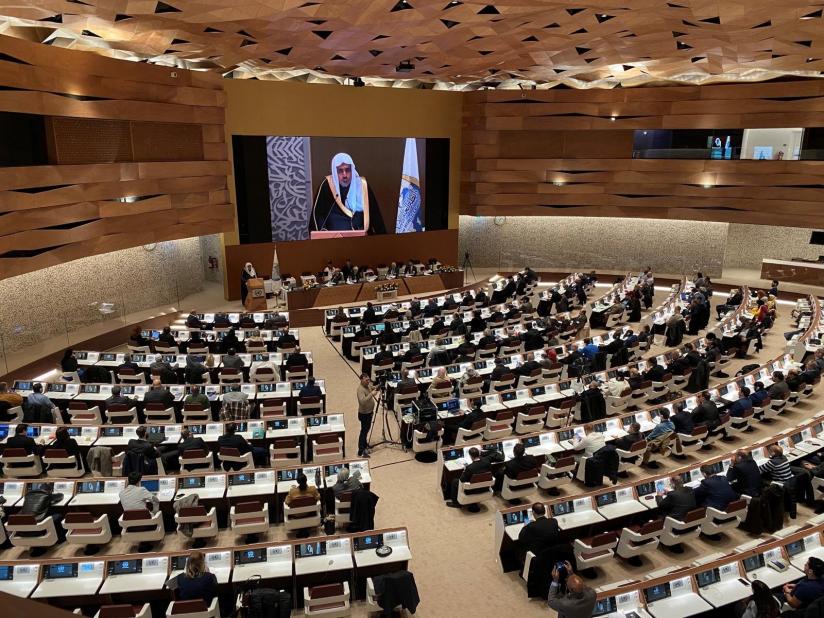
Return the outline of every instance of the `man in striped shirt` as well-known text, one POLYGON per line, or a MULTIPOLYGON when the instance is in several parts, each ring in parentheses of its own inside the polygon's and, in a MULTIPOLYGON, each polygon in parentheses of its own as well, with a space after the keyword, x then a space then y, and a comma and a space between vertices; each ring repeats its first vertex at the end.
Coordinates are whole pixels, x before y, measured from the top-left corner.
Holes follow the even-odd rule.
POLYGON ((809 506, 814 506, 814 497, 810 477, 810 473, 802 468, 792 468, 783 453, 783 448, 777 444, 773 444, 768 449, 770 457, 760 468, 761 473, 769 481, 783 485, 785 490, 785 508, 789 514, 791 519, 795 519, 797 515, 797 501, 800 497, 809 506))

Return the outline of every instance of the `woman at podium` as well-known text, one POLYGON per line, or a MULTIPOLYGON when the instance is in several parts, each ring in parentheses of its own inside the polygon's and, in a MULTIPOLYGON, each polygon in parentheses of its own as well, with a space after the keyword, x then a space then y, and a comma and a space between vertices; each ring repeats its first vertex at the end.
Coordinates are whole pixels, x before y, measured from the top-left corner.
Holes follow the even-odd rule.
POLYGON ((340 231, 344 232, 363 231, 369 234, 385 234, 385 227, 376 198, 365 177, 360 176, 350 155, 346 153, 338 153, 333 158, 331 164, 331 174, 325 177, 318 190, 310 222, 310 231, 340 231))
POLYGON ((241 274, 241 302, 245 305, 246 298, 248 294, 248 290, 247 283, 250 279, 257 277, 256 271, 250 262, 247 262, 244 267, 241 274))

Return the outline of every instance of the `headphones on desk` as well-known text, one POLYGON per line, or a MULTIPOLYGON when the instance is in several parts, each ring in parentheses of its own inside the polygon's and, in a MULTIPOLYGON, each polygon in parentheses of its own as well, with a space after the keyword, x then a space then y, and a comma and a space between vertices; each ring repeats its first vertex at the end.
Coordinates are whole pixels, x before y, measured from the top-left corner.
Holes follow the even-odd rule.
POLYGON ((393 549, 391 546, 383 544, 378 546, 375 551, 376 551, 377 556, 383 558, 387 557, 392 554, 393 549))

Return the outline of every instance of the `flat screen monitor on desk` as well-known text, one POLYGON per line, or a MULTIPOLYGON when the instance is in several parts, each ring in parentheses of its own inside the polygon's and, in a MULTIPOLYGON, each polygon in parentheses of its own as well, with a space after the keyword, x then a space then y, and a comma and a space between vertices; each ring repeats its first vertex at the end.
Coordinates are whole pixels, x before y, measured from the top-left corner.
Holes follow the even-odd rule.
POLYGON ((229 476, 229 485, 232 486, 243 485, 247 485, 254 484, 255 480, 254 473, 242 473, 234 474, 229 476))
POLYGON ((616 492, 609 492, 607 493, 601 494, 596 497, 596 502, 598 507, 603 507, 617 502, 617 496, 616 492))
POLYGON ((117 560, 108 562, 107 569, 108 575, 117 575, 136 574, 142 572, 142 559, 134 559, 132 560, 117 560))
POLYGON ((746 572, 750 572, 758 569, 765 566, 765 559, 763 554, 756 554, 758 555, 751 556, 743 560, 743 565, 746 572))
POLYGON ((12 566, 0 566, 0 581, 9 581, 13 579, 13 575, 14 567, 12 566))
POLYGON ((291 469, 287 470, 277 470, 277 481, 280 482, 288 481, 292 481, 296 480, 301 471, 298 469, 291 469))
POLYGON ((528 522, 528 511, 517 511, 519 512, 505 513, 504 516, 504 521, 505 525, 512 525, 526 523, 528 522))
POLYGON ((234 552, 234 565, 240 565, 257 563, 266 562, 266 551, 263 547, 258 549, 247 549, 234 552))
POLYGON ((554 516, 558 516, 568 514, 573 512, 573 505, 572 501, 567 501, 567 502, 555 504, 551 506, 554 516))
POLYGON ((299 544, 295 546, 295 553, 297 558, 301 558, 308 557, 325 555, 327 550, 325 541, 319 541, 321 542, 305 543, 299 544))
POLYGON ((608 597, 603 599, 597 600, 594 608, 592 614, 593 617, 608 615, 617 611, 616 601, 615 597, 608 597))
POLYGON ((670 584, 667 582, 644 589, 644 593, 647 604, 662 600, 670 596, 670 584))
POLYGON ((803 538, 799 540, 788 544, 785 547, 789 556, 792 557, 801 553, 805 550, 805 543, 803 538))
POLYGON ((78 571, 78 563, 61 563, 59 564, 54 564, 46 565, 45 568, 44 579, 60 579, 77 577, 78 571))
POLYGON ((696 575, 696 580, 700 588, 704 588, 712 585, 720 581, 720 573, 718 567, 707 571, 701 572, 696 575))
POLYGON ((123 437, 123 427, 102 427, 102 437, 123 437))
POLYGON ((152 479, 150 480, 142 480, 141 485, 150 492, 155 493, 159 491, 159 479, 152 479))
POLYGON ((383 544, 383 534, 376 534, 360 537, 356 537, 354 540, 354 547, 355 551, 362 551, 374 549, 383 544))
POLYGON ((176 555, 171 557, 171 571, 181 571, 185 570, 188 558, 188 555, 176 555))
POLYGON ((283 430, 288 428, 288 419, 276 419, 274 420, 267 420, 266 425, 267 430, 283 430))
POLYGON ((180 488, 185 489, 190 489, 205 488, 205 480, 206 480, 204 476, 197 476, 195 477, 182 477, 180 480, 180 488))
POLYGON ((92 493, 102 493, 104 490, 104 481, 84 481, 77 484, 77 493, 89 494, 92 493))

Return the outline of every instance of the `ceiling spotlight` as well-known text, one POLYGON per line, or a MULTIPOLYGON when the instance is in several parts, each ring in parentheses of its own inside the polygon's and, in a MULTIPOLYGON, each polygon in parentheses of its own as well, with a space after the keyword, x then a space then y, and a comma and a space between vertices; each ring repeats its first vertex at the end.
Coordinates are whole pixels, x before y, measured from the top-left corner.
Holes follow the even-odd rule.
POLYGON ((708 189, 713 187, 713 185, 708 183, 704 183, 706 184, 703 184, 703 188, 708 189))
POLYGON ((396 72, 410 72, 415 69, 415 65, 408 60, 406 60, 399 63, 396 68, 396 72))
POLYGON ((354 77, 352 85, 357 88, 360 87, 364 87, 365 85, 364 81, 359 77, 354 77))
POLYGON ((615 122, 617 117, 614 115, 613 114, 610 118, 610 120, 614 122, 614 120, 615 122))

